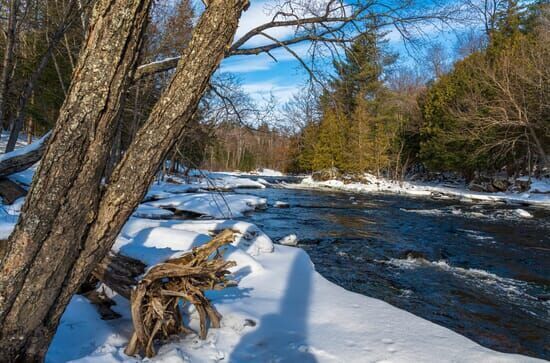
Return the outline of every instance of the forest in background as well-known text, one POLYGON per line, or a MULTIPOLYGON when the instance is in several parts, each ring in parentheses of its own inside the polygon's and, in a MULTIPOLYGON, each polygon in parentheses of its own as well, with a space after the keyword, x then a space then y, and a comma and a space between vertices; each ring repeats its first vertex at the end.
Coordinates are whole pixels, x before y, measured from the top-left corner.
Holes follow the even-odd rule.
MULTIPOLYGON (((172 166, 249 171, 265 167, 292 173, 307 173, 329 168, 348 174, 370 173, 397 179, 420 172, 453 172, 469 179, 480 173, 491 174, 505 171, 509 176, 541 174, 549 165, 550 125, 550 15, 548 1, 542 0, 524 6, 513 0, 501 0, 485 11, 483 28, 466 34, 456 48, 458 61, 451 64, 452 58, 441 44, 435 43, 428 47, 421 61, 427 69, 398 65, 397 58, 386 45, 385 36, 373 19, 372 29, 359 37, 344 51, 341 59, 334 62, 332 74, 323 82, 313 76, 308 92, 300 93, 278 110, 275 99, 260 107, 243 91, 238 78, 228 74, 217 74, 192 121, 167 158, 172 166)), ((0 111, 3 133, 10 136, 7 151, 13 149, 15 141, 22 130, 30 138, 41 135, 52 128, 66 93, 85 32, 88 3, 61 0, 42 2, 20 2, 13 25, 8 19, 6 36, 0 40, 3 63, 0 111)), ((188 43, 195 12, 189 0, 171 4, 157 4, 154 8, 151 25, 147 29, 144 49, 140 55, 140 64, 176 56, 179 45, 188 43)), ((138 70, 135 81, 127 93, 121 113, 110 163, 111 168, 119 160, 158 99, 170 76, 170 71, 141 77, 138 70)))
POLYGON ((540 174, 549 166, 550 138, 550 7, 543 1, 523 7, 511 0, 501 2, 487 21, 484 34, 471 34, 458 48, 463 57, 452 66, 447 66, 441 46, 434 46, 428 51, 425 63, 432 67, 433 79, 425 80, 410 69, 391 69, 396 59, 374 31, 358 38, 346 52, 345 59, 334 64, 336 75, 325 88, 309 100, 295 98, 291 113, 309 115, 299 134, 291 171, 310 172, 333 168, 342 173, 356 174, 366 172, 397 179, 414 172, 454 172, 470 180, 479 173, 492 174, 503 171, 510 176, 540 174), (302 111, 306 102, 314 111, 302 111))

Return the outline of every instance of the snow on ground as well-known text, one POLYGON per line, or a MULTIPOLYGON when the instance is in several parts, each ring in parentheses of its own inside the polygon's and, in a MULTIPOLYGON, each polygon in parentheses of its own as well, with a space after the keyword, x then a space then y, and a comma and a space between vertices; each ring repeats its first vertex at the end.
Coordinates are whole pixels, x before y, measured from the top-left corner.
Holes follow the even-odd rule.
POLYGON ((534 193, 550 193, 550 180, 549 178, 546 178, 542 179, 532 179, 530 187, 529 192, 534 193))
MULTIPOLYGON (((350 192, 369 193, 385 193, 406 194, 416 196, 421 196, 447 198, 452 198, 467 202, 502 202, 550 207, 550 194, 536 193, 532 186, 530 192, 520 193, 503 192, 495 193, 486 193, 469 191, 465 187, 457 188, 442 184, 434 184, 402 181, 402 182, 378 178, 368 175, 368 183, 345 183, 339 180, 331 180, 319 182, 315 181, 310 177, 306 177, 301 184, 287 185, 288 187, 301 188, 328 188, 341 190, 350 192)), ((550 190, 550 181, 546 180, 535 180, 534 185, 537 190, 550 190)))
MULTIPOLYGON (((163 183, 152 186, 144 203, 138 207, 117 238, 113 250, 141 260, 150 265, 166 260, 207 242, 213 233, 229 228, 237 232, 236 242, 224 249, 225 258, 236 261, 238 265, 232 269, 234 279, 239 282, 238 286, 209 293, 209 297, 223 316, 220 329, 210 329, 206 340, 202 341, 195 335, 176 338, 159 349, 157 357, 143 360, 149 362, 440 362, 529 362, 538 360, 523 356, 499 353, 483 347, 460 335, 381 301, 348 291, 330 282, 317 273, 307 254, 302 249, 273 244, 270 238, 253 224, 235 220, 162 220, 172 213, 159 207, 183 208, 218 218, 223 215, 223 198, 219 207, 213 200, 218 193, 197 193, 205 184, 201 181, 192 185, 163 183)), ((105 322, 86 298, 78 295, 73 297, 63 316, 59 327, 46 357, 48 363, 66 362, 95 363, 140 362, 139 357, 129 357, 122 353, 132 332, 129 302, 106 289, 118 304, 112 308, 123 317, 105 322)), ((245 195, 223 194, 234 215, 252 210, 267 203, 265 199, 245 195)), ((24 198, 10 206, 2 205, 0 212, 0 238, 6 238, 15 226, 24 198)), ((246 183, 226 175, 213 175, 221 185, 237 186, 246 183)), ((33 169, 11 177, 28 185, 32 179, 33 169)), ((191 308, 186 312, 192 328, 198 331, 198 314, 191 308)))
MULTIPOLYGON (((20 148, 24 147, 28 145, 28 135, 25 133, 21 132, 17 141, 16 142, 15 148, 16 150, 20 148)), ((9 137, 9 131, 7 132, 0 132, 0 154, 3 154, 5 150, 9 137)))
POLYGON ((217 188, 223 189, 246 188, 258 188, 262 189, 265 188, 265 185, 247 178, 240 177, 231 175, 227 173, 209 173, 206 181, 205 179, 205 188, 209 187, 213 184, 217 188))
MULTIPOLYGON (((202 341, 193 335, 176 339, 160 348, 157 357, 144 361, 157 362, 396 362, 525 362, 537 360, 522 356, 498 353, 485 348, 460 335, 378 300, 347 291, 330 282, 317 273, 307 254, 302 249, 271 244, 273 253, 263 252, 252 255, 246 251, 250 249, 237 241, 225 250, 225 257, 236 261, 237 265, 232 271, 240 285, 208 294, 223 316, 221 329, 209 329, 207 340, 202 341)), ((118 304, 113 308, 123 316, 119 319, 104 322, 86 300, 75 295, 67 308, 46 359, 48 363, 69 361, 87 363, 122 362, 139 362, 137 358, 124 356, 123 350, 131 334, 131 322, 128 302, 118 296, 114 297, 118 304)), ((262 236, 258 228, 248 223, 228 221, 156 221, 132 217, 114 246, 119 252, 143 259, 148 264, 156 263, 206 242, 210 238, 206 232, 240 224, 240 231, 257 231, 252 239, 262 236)), ((192 328, 198 329, 198 317, 192 307, 188 312, 192 328)))
POLYGON ((262 176, 272 176, 277 177, 284 176, 284 174, 282 172, 271 169, 265 168, 264 168, 257 171, 256 174, 262 176))
POLYGON ((149 202, 145 205, 152 207, 172 208, 178 211, 183 211, 196 213, 204 216, 208 216, 216 218, 223 218, 240 217, 246 212, 265 207, 267 203, 267 199, 249 195, 237 194, 203 193, 193 193, 191 194, 184 194, 149 202))

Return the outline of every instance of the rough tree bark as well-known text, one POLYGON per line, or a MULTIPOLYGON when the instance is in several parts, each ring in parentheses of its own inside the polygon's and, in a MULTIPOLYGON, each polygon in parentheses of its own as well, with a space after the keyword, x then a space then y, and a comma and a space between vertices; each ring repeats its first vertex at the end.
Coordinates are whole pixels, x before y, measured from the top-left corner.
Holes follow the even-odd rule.
POLYGON ((114 130, 122 95, 130 82, 137 60, 150 7, 151 0, 101 0, 96 3, 92 16, 93 20, 77 66, 73 74, 73 81, 59 116, 48 147, 37 172, 18 224, 10 237, 0 271, 0 346, 0 361, 41 361, 44 356, 65 305, 59 302, 62 290, 73 292, 78 286, 69 285, 65 279, 83 247, 81 242, 94 218, 100 195, 100 184, 114 130))
POLYGON ((121 228, 142 199, 162 161, 195 111, 211 76, 230 47, 241 13, 248 5, 248 0, 211 0, 194 30, 192 40, 182 56, 174 77, 114 172, 105 191, 101 192, 100 183, 116 125, 113 121, 120 104, 120 95, 133 75, 129 70, 135 68, 135 60, 150 0, 100 0, 94 11, 92 27, 73 77, 73 82, 47 150, 37 173, 17 227, 10 237, 0 274, 0 361, 37 361, 43 358, 61 316, 72 295, 110 249, 121 228))

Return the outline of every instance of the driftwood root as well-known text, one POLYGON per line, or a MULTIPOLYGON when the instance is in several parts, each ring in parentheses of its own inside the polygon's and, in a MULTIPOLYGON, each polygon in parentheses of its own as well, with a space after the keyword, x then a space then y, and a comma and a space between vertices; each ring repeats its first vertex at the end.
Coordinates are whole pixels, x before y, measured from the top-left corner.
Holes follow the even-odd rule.
POLYGON ((125 352, 130 357, 143 351, 146 357, 152 357, 156 354, 153 343, 158 340, 165 340, 174 335, 192 333, 192 330, 184 325, 180 309, 180 304, 193 304, 200 317, 200 330, 199 335, 202 340, 206 338, 208 322, 212 328, 220 327, 221 316, 204 294, 208 290, 218 290, 234 284, 227 279, 228 269, 236 265, 234 261, 224 261, 217 249, 232 242, 235 234, 229 229, 219 234, 208 243, 189 252, 178 258, 172 259, 151 268, 139 282, 136 287, 131 293, 131 311, 134 328, 134 332, 125 352))

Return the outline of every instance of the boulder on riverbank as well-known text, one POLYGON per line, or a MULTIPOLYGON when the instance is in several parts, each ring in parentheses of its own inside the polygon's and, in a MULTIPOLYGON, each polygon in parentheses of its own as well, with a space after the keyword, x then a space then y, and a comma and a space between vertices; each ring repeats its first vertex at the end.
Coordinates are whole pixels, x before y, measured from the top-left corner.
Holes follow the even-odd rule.
POLYGON ((338 179, 342 176, 342 174, 339 170, 339 169, 333 167, 333 168, 322 169, 322 170, 314 172, 312 175, 312 179, 315 181, 324 181, 338 179))
POLYGON ((507 178, 495 176, 497 177, 493 177, 479 176, 472 180, 467 188, 472 191, 489 193, 504 192, 508 191, 508 190, 512 184, 507 178))

